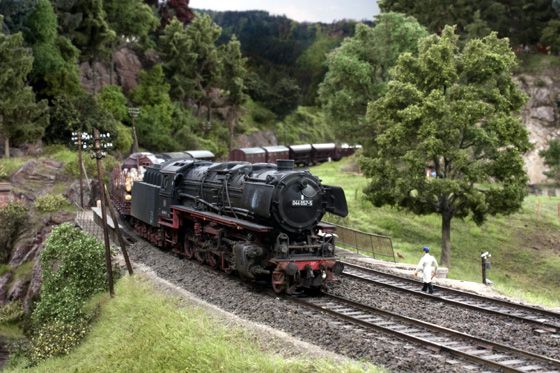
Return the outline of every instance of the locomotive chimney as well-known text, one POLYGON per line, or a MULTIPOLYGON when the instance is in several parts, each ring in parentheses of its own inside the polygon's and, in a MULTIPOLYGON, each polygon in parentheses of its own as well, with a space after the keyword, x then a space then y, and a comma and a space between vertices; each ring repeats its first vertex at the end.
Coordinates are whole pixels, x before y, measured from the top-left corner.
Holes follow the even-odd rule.
POLYGON ((280 171, 290 171, 294 169, 294 160, 286 159, 278 159, 277 162, 277 170, 280 171))

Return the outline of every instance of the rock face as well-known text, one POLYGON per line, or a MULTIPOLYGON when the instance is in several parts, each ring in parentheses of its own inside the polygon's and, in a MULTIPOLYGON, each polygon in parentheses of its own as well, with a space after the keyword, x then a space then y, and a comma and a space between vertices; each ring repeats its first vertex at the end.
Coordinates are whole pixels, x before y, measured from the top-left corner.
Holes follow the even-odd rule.
POLYGON ((137 84, 138 75, 142 67, 140 60, 134 51, 125 46, 116 50, 113 54, 113 70, 109 63, 105 63, 97 62, 92 65, 88 62, 81 63, 79 67, 82 88, 91 93, 100 91, 102 87, 111 84, 120 85, 126 93, 135 88, 137 84))
POLYGON ((524 74, 517 77, 519 84, 529 97, 528 101, 522 112, 522 120, 526 125, 529 132, 530 140, 534 147, 533 150, 526 154, 524 158, 530 184, 535 184, 547 182, 547 178, 543 173, 546 169, 543 159, 539 155, 539 151, 547 148, 549 140, 560 137, 560 117, 559 113, 560 105, 560 74, 547 72, 540 75, 530 75, 524 74))
POLYGON ((266 146, 277 145, 278 141, 273 131, 267 130, 263 131, 254 132, 250 134, 244 134, 237 136, 234 142, 233 146, 234 148, 247 147, 266 146))

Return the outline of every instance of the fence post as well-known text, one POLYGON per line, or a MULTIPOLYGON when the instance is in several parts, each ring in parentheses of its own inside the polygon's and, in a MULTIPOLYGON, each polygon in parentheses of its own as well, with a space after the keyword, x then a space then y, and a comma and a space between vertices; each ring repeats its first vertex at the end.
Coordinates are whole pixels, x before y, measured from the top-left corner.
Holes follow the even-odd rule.
POLYGON ((354 230, 351 231, 354 233, 354 246, 356 250, 357 253, 359 253, 359 250, 357 240, 357 232, 354 230))

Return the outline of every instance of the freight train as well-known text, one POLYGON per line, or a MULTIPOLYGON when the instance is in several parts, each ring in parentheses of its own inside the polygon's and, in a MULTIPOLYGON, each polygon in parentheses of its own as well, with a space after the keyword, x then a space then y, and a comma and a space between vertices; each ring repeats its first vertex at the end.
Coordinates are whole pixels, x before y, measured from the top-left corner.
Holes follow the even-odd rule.
POLYGON ((164 156, 155 156, 150 153, 137 153, 125 161, 120 170, 114 170, 111 197, 118 210, 140 236, 161 248, 168 249, 187 258, 192 258, 227 272, 235 272, 244 279, 270 281, 275 292, 290 294, 306 290, 319 291, 344 269, 335 257, 335 227, 320 221, 326 212, 343 217, 348 213, 344 191, 340 187, 325 185, 307 170, 294 169, 294 160, 277 159, 275 163, 251 163, 242 161, 216 162, 198 159, 192 155, 174 155, 160 163, 164 156))

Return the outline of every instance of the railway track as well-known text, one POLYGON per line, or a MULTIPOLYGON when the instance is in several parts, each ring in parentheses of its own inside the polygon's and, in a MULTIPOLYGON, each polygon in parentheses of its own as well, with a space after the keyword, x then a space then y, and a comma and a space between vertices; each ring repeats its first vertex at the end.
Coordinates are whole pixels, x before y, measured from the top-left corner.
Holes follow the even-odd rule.
MULTIPOLYGON (((329 314, 366 332, 374 330, 395 335, 405 340, 421 344, 432 350, 445 352, 462 359, 487 367, 506 372, 553 372, 560 373, 560 360, 524 351, 429 323, 365 305, 343 298, 328 294, 321 297, 307 298, 289 298, 303 305, 329 314)), ((453 359, 449 364, 462 364, 465 370, 473 369, 473 367, 453 359)))
POLYGON ((378 271, 347 262, 343 262, 345 267, 343 274, 345 276, 406 292, 410 292, 425 296, 436 297, 440 301, 475 310, 504 316, 537 324, 540 328, 539 331, 547 333, 560 333, 560 313, 555 312, 494 298, 490 298, 472 293, 438 285, 436 295, 429 295, 420 291, 420 282, 415 280, 383 272, 378 271))

